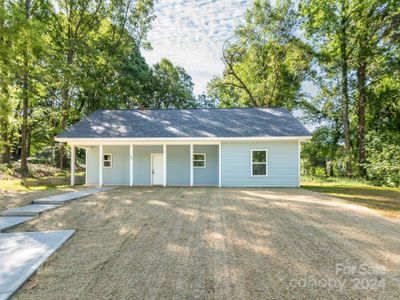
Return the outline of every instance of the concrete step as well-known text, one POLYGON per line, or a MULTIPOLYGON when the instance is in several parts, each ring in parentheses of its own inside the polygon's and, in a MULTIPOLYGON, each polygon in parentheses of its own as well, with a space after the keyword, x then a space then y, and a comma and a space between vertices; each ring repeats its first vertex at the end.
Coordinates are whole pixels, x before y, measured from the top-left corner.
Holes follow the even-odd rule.
POLYGON ((59 231, 29 232, 7 233, 0 234, 0 299, 7 299, 13 295, 18 289, 39 267, 51 255, 65 242, 73 235, 74 230, 61 230, 59 231))
POLYGON ((59 207, 60 205, 37 204, 29 204, 31 205, 26 205, 21 207, 13 208, 0 212, 0 216, 36 216, 45 211, 59 207))
POLYGON ((0 232, 4 232, 20 224, 30 220, 34 218, 32 217, 25 217, 15 216, 17 217, 11 216, 7 216, 3 217, 0 217, 0 232))
POLYGON ((60 205, 70 201, 74 200, 94 194, 100 192, 106 191, 112 189, 110 188, 89 188, 91 189, 86 189, 81 191, 65 193, 65 194, 56 195, 43 198, 37 199, 33 201, 33 204, 49 204, 60 205))

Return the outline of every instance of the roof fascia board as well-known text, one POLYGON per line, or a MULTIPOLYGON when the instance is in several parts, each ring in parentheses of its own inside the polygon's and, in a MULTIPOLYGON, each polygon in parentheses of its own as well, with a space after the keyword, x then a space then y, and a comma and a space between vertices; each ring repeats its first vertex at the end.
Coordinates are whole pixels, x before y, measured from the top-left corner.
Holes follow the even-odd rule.
POLYGON ((56 142, 65 142, 70 144, 89 145, 105 144, 120 145, 136 144, 138 145, 161 144, 165 143, 168 144, 185 144, 194 142, 200 144, 217 144, 221 141, 290 141, 305 141, 311 139, 311 136, 292 136, 288 137, 223 137, 219 138, 215 137, 205 138, 204 137, 198 138, 56 138, 56 142))

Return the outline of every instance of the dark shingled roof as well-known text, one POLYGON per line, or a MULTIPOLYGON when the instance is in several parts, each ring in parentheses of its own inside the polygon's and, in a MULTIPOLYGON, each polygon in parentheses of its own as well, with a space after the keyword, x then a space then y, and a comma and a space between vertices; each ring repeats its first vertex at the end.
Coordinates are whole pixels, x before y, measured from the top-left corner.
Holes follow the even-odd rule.
POLYGON ((242 108, 235 108, 231 109, 178 109, 156 110, 98 110, 59 134, 56 138, 182 138, 199 137, 204 138, 235 137, 283 137, 310 136, 309 131, 290 113, 286 109, 242 108))

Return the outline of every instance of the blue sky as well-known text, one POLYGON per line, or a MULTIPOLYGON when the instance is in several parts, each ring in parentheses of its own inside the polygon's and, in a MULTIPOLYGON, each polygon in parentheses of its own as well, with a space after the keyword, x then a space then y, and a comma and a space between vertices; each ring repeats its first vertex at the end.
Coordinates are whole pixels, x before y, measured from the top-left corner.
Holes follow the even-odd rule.
POLYGON ((156 19, 153 23, 153 28, 149 34, 149 39, 154 49, 143 53, 148 63, 153 64, 157 62, 164 57, 170 59, 173 63, 184 67, 191 76, 195 85, 194 89, 197 94, 205 91, 206 83, 215 75, 221 74, 223 70, 223 65, 221 61, 221 48, 224 41, 233 34, 234 29, 243 19, 246 8, 251 4, 252 0, 158 0, 155 5, 156 19))

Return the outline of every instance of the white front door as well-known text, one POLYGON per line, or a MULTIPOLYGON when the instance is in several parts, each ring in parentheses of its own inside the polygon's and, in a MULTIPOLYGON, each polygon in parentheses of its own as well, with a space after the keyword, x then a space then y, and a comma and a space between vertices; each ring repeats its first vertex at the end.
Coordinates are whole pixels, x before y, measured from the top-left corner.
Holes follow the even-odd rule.
POLYGON ((152 185, 162 185, 163 183, 163 155, 161 154, 152 154, 151 157, 152 162, 151 163, 151 175, 152 185))

